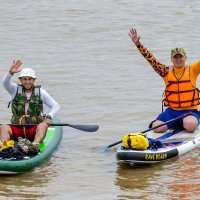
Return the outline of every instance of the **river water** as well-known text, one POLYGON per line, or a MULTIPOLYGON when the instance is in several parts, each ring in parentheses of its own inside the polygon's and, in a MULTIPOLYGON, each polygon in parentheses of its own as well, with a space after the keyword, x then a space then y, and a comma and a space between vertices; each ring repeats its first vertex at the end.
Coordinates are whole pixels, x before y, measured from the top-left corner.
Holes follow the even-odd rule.
MULTIPOLYGON (((141 41, 162 63, 170 65, 170 50, 178 46, 182 46, 186 49, 189 64, 199 59, 200 34, 200 0, 154 1, 143 0, 139 1, 117 0, 97 1, 57 0, 51 1, 7 0, 1 2, 0 13, 0 38, 1 42, 0 55, 1 70, 0 74, 1 80, 14 59, 21 59, 23 63, 22 67, 31 67, 35 69, 38 76, 37 83, 42 85, 61 106, 58 115, 62 123, 81 124, 97 124, 101 127, 97 132, 91 133, 80 131, 67 127, 63 128, 64 132, 63 139, 59 148, 50 160, 33 171, 21 175, 0 177, 0 199, 45 199, 68 200, 74 199, 89 200, 127 200, 138 199, 151 200, 200 199, 200 167, 199 148, 181 157, 161 164, 139 167, 121 166, 117 164, 115 157, 117 146, 104 153, 100 154, 97 152, 103 147, 118 141, 128 132, 147 130, 149 122, 161 111, 161 97, 164 86, 161 78, 157 76, 132 43, 128 35, 129 30, 132 26, 136 27, 141 37, 141 41)), ((10 97, 0 84, 1 98, 1 115, 0 119, 2 123, 8 122, 11 115, 10 111, 7 107, 10 97)), ((12 79, 17 82, 16 76, 12 79)))

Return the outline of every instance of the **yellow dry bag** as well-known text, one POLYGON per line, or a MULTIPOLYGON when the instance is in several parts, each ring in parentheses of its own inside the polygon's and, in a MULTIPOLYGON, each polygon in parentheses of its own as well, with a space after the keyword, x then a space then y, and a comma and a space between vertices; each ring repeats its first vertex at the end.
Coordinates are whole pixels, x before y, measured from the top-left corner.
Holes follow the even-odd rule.
POLYGON ((146 138, 144 134, 140 133, 130 133, 126 134, 123 138, 122 143, 124 147, 129 148, 141 150, 146 150, 149 146, 149 142, 147 138, 146 138))
POLYGON ((7 140, 9 141, 4 141, 0 149, 0 151, 1 151, 6 148, 10 147, 14 148, 14 140, 7 140))

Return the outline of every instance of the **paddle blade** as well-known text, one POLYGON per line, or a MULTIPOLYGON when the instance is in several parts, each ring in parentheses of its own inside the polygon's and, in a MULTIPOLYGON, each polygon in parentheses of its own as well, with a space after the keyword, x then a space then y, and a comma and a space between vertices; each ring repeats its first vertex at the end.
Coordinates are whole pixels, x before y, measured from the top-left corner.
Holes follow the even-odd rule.
POLYGON ((98 153, 103 153, 108 150, 106 149, 109 149, 109 146, 107 146, 98 151, 98 153))
POLYGON ((97 125, 71 125, 72 128, 76 128, 76 129, 88 132, 94 132, 98 130, 99 128, 99 126, 97 125))
POLYGON ((102 152, 108 151, 106 150, 118 144, 122 143, 122 140, 119 141, 104 147, 103 149, 99 150, 99 153, 104 153, 102 152))
POLYGON ((94 132, 98 130, 99 128, 99 126, 97 125, 78 125, 64 124, 51 124, 51 126, 57 126, 55 125, 63 126, 67 126, 83 131, 90 132, 94 132))

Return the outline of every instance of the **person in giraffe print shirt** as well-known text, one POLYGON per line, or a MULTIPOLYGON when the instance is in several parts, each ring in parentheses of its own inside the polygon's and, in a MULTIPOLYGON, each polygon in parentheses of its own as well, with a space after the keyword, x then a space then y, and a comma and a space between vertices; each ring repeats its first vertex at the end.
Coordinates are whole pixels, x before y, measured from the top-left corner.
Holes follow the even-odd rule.
POLYGON ((131 28, 129 34, 132 41, 135 44, 139 51, 150 64, 156 73, 160 75, 165 83, 166 86, 163 97, 163 105, 167 107, 164 111, 157 116, 157 117, 151 124, 152 127, 156 127, 165 122, 171 120, 172 122, 166 124, 158 128, 154 128, 154 132, 164 132, 168 129, 173 128, 185 129, 189 132, 194 132, 197 127, 198 123, 198 106, 200 102, 199 99, 199 91, 196 86, 196 82, 200 71, 200 59, 196 62, 189 65, 186 65, 187 56, 185 51, 183 48, 177 47, 171 50, 171 58, 172 66, 167 66, 159 62, 153 55, 149 50, 147 50, 140 41, 140 37, 137 32, 136 28, 131 28), (178 117, 184 115, 184 117, 177 120, 172 120, 178 117))

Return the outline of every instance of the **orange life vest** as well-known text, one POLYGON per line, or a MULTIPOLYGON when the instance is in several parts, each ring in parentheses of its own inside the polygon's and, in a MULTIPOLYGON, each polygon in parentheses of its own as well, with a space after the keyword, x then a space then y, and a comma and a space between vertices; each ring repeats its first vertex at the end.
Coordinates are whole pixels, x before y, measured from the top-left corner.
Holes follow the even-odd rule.
POLYGON ((164 92, 164 96, 163 103, 164 101, 164 106, 168 106, 172 108, 185 108, 197 105, 200 103, 199 98, 199 90, 193 86, 190 80, 190 72, 189 67, 185 67, 184 71, 181 77, 179 78, 177 78, 173 71, 173 69, 171 70, 169 70, 167 79, 168 83, 164 92))

